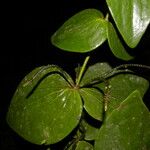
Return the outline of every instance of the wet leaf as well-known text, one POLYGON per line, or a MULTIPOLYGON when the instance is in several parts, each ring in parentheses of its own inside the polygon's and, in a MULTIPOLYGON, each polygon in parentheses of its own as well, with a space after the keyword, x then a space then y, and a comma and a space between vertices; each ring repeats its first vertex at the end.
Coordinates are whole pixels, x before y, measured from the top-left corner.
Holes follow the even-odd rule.
POLYGON ((73 16, 68 20, 56 31, 52 37, 51 42, 52 40, 52 44, 59 48, 67 51, 76 52, 80 52, 82 53, 94 50, 96 48, 99 46, 106 40, 107 36, 107 20, 106 22, 103 18, 103 14, 98 10, 94 9, 87 9, 78 13, 73 16))
POLYGON ((104 123, 100 129, 98 134, 98 138, 96 140, 94 149, 97 150, 115 149, 120 150, 139 150, 143 149, 148 150, 150 146, 150 129, 149 131, 150 123, 150 113, 144 104, 141 97, 141 95, 137 90, 132 93, 115 109, 113 111, 109 117, 107 117, 104 123))
POLYGON ((56 67, 52 66, 45 70, 41 67, 37 68, 27 75, 22 81, 18 87, 15 93, 11 102, 7 116, 7 121, 11 128, 15 131, 21 136, 25 139, 33 143, 38 144, 50 144, 55 143, 61 140, 69 134, 76 126, 79 122, 81 116, 82 110, 82 102, 79 94, 77 90, 72 88, 70 84, 67 80, 68 78, 70 81, 69 75, 66 74, 66 78, 64 78, 65 73, 61 74, 61 70, 56 67))
POLYGON ((128 45, 129 47, 134 48, 139 42, 146 29, 150 22, 150 0, 119 0, 121 1, 115 0, 107 0, 107 3, 111 13, 118 28, 125 41, 128 45))

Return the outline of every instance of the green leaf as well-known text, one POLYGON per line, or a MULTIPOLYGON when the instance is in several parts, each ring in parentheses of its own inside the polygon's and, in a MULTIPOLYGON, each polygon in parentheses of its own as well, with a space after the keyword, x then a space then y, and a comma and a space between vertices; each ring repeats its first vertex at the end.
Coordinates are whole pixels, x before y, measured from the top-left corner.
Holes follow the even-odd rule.
POLYGON ((119 106, 121 102, 127 98, 129 94, 136 90, 139 90, 142 97, 143 97, 149 86, 149 82, 145 79, 141 77, 131 74, 120 74, 111 78, 107 81, 109 85, 107 87, 105 83, 102 83, 99 85, 100 89, 104 91, 105 95, 104 101, 107 103, 103 102, 108 105, 108 108, 106 112, 106 116, 108 116, 113 110, 119 106), (107 89, 107 93, 106 91, 107 89))
POLYGON ((134 48, 139 42, 146 29, 150 22, 150 0, 119 0, 121 1, 115 0, 107 0, 107 3, 110 11, 117 26, 126 43, 127 43, 129 47, 134 48))
POLYGON ((108 42, 111 50, 114 55, 118 58, 125 60, 129 60, 133 58, 133 57, 128 54, 124 48, 121 42, 120 41, 120 40, 112 24, 109 22, 108 25, 108 42))
POLYGON ((96 139, 99 129, 100 128, 97 128, 92 125, 84 120, 82 120, 82 126, 84 127, 85 131, 85 135, 84 139, 89 141, 94 140, 96 139))
POLYGON ((86 9, 76 14, 64 23, 54 34, 51 39, 53 45, 63 50, 74 52, 82 52, 80 53, 88 52, 93 50, 99 46, 106 40, 107 36, 107 20, 106 22, 103 18, 103 14, 98 10, 94 9, 86 9))
POLYGON ((82 110, 82 102, 79 94, 77 90, 72 88, 70 84, 67 80, 68 78, 70 81, 69 75, 66 74, 66 78, 64 78, 64 71, 61 75, 61 71, 58 67, 50 66, 45 71, 45 67, 41 67, 37 68, 27 75, 22 81, 18 87, 15 93, 11 102, 7 116, 7 121, 11 128, 15 131, 21 136, 25 139, 33 143, 38 144, 52 144, 57 142, 61 140, 65 137, 76 127, 79 122, 81 116, 82 110))
POLYGON ((85 141, 79 141, 77 144, 77 146, 75 150, 93 150, 93 146, 89 143, 85 141))
POLYGON ((150 124, 150 113, 144 104, 140 95, 142 95, 136 90, 127 97, 112 113, 105 121, 99 131, 97 140, 95 142, 95 150, 108 150, 112 149, 123 150, 143 150, 141 149, 148 150, 150 146, 149 140, 150 142, 150 129, 149 131, 150 124))
POLYGON ((65 148, 65 150, 93 150, 93 145, 92 145, 89 143, 85 141, 80 141, 76 140, 78 141, 74 141, 70 146, 65 148))
POLYGON ((88 68, 85 73, 81 81, 80 86, 84 86, 89 84, 97 79, 99 79, 103 80, 106 75, 112 71, 112 70, 111 66, 107 63, 97 63, 93 65, 88 68))
POLYGON ((102 93, 98 90, 94 88, 81 88, 80 90, 80 94, 84 102, 84 107, 88 114, 94 118, 98 120, 102 120, 103 118, 103 97, 102 93))

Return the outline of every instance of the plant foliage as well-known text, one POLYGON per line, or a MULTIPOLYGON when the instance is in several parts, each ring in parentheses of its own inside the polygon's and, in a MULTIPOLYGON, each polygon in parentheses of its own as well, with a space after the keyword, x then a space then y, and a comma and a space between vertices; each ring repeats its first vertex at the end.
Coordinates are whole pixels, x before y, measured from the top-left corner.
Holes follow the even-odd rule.
MULTIPOLYGON (((149 82, 142 77, 135 75, 133 71, 126 69, 129 65, 113 68, 106 62, 97 63, 87 67, 89 56, 87 56, 82 66, 75 69, 76 75, 75 80, 66 72, 61 68, 55 65, 49 65, 36 68, 27 75, 24 78, 19 85, 12 99, 7 115, 7 121, 12 129, 25 139, 32 143, 42 145, 42 144, 49 145, 57 143, 70 135, 70 139, 63 149, 74 150, 80 150, 84 149, 93 150, 108 150, 112 149, 123 150, 138 150, 150 148, 150 113, 142 100, 149 87, 149 82)), ((107 40, 112 53, 118 58, 124 60, 129 60, 133 58, 127 52, 117 34, 117 29, 120 33, 127 45, 132 48, 136 46, 139 42, 150 22, 150 0, 124 0, 120 1, 114 0, 107 0, 107 5, 117 28, 112 24, 109 20, 108 14, 104 17, 103 13, 95 9, 86 9, 76 14, 66 21, 54 34, 51 39, 52 44, 63 50, 73 52, 83 53, 93 51, 107 40)))

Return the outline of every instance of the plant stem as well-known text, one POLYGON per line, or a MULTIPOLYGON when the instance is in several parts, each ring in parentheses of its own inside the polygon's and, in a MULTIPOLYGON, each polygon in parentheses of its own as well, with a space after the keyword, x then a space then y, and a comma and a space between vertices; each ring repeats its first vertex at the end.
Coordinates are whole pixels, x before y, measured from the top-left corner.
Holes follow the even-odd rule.
POLYGON ((78 86, 80 82, 84 72, 87 64, 89 60, 90 56, 87 56, 85 59, 80 71, 79 76, 77 78, 76 82, 76 86, 78 86))
POLYGON ((109 21, 109 14, 107 12, 105 19, 107 21, 109 21))

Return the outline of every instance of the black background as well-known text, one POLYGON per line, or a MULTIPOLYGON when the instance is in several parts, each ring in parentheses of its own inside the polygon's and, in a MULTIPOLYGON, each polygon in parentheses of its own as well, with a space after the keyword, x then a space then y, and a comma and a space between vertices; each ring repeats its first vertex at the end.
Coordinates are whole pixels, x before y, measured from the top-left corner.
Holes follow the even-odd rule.
MULTIPOLYGON (((5 20, 1 23, 4 27, 1 28, 4 33, 2 45, 0 52, 0 63, 1 67, 0 80, 0 143, 0 150, 9 150, 30 149, 34 150, 45 149, 45 146, 38 146, 25 141, 10 129, 5 120, 7 111, 10 101, 17 86, 24 76, 36 67, 49 64, 55 64, 60 66, 63 68, 73 76, 73 70, 77 65, 77 64, 82 62, 87 54, 82 54, 73 53, 62 51, 50 44, 50 39, 51 35, 61 26, 63 22, 76 13, 84 9, 89 8, 96 8, 101 10, 105 15, 107 10, 107 9, 104 1, 100 0, 59 0, 61 1, 55 0, 48 3, 41 2, 29 3, 12 3, 4 4, 3 19, 5 20)), ((150 65, 150 27, 148 27, 147 31, 141 40, 138 46, 134 49, 130 49, 126 47, 131 54, 135 56, 134 60, 130 61, 130 63, 137 63, 141 64, 150 65)), ((102 46, 98 48, 94 51, 90 53, 91 57, 89 64, 93 64, 99 61, 108 61, 113 67, 126 62, 119 60, 113 56, 108 46, 106 41, 102 46)), ((150 80, 149 75, 150 71, 141 69, 139 69, 138 73, 150 80)), ((146 99, 149 99, 150 91, 148 91, 146 99)), ((150 106, 150 103, 146 100, 145 102, 148 107, 150 106)))

